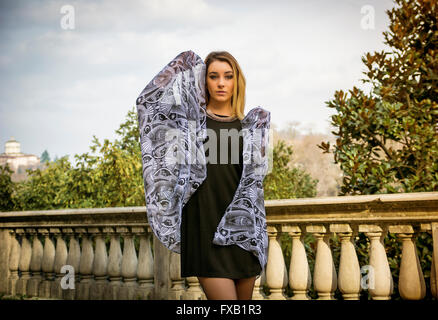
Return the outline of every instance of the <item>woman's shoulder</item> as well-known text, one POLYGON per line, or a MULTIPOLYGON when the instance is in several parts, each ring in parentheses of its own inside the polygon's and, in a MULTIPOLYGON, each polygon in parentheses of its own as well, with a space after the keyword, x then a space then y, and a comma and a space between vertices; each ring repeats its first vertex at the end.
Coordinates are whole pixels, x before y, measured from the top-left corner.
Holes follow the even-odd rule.
POLYGON ((270 121, 270 113, 271 112, 266 109, 259 106, 257 106, 250 110, 244 117, 241 121, 242 125, 245 127, 250 127, 254 126, 258 128, 267 127, 269 127, 270 121))

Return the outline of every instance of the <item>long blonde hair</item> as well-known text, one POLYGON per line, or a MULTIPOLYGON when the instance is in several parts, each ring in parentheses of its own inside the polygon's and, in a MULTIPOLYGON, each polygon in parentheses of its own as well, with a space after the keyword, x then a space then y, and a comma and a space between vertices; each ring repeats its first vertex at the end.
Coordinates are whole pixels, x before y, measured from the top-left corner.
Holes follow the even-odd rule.
MULTIPOLYGON (((237 116, 241 120, 244 118, 245 100, 246 80, 237 61, 229 52, 225 51, 213 51, 208 54, 204 62, 206 66, 206 78, 209 65, 213 62, 217 60, 227 62, 231 67, 235 76, 235 83, 231 100, 232 110, 233 115, 237 116)), ((207 86, 207 79, 205 79, 206 103, 208 105, 210 97, 207 86)))

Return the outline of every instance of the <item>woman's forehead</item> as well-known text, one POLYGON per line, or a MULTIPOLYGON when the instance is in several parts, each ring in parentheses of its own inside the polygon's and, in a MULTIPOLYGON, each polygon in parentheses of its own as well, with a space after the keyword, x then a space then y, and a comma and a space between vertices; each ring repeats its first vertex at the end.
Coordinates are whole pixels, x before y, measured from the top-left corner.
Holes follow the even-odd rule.
POLYGON ((214 73, 214 72, 218 73, 222 73, 231 72, 233 71, 231 66, 230 66, 228 62, 216 60, 212 62, 211 62, 208 68, 208 72, 210 73, 214 73))

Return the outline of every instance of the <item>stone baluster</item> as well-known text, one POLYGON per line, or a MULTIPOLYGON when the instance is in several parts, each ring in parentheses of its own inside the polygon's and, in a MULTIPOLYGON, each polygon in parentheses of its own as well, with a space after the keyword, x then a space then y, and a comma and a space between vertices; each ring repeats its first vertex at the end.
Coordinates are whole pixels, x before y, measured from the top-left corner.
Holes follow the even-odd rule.
POLYGON ((135 294, 137 287, 136 277, 137 275, 137 269, 138 261, 134 244, 134 238, 133 234, 128 227, 116 228, 121 231, 124 241, 122 262, 121 269, 121 273, 123 280, 123 284, 119 292, 119 299, 124 300, 130 300, 134 299, 135 294))
POLYGON ((282 227, 283 232, 287 232, 292 238, 292 248, 289 272, 289 285, 294 294, 291 300, 310 300, 308 293, 310 289, 312 279, 304 243, 304 234, 299 226, 289 226, 291 225, 282 227))
POLYGON ((342 295, 344 300, 359 300, 361 287, 361 278, 360 267, 353 240, 353 236, 358 232, 353 233, 353 231, 349 224, 330 224, 330 231, 338 234, 341 244, 341 248, 338 277, 338 287, 342 295))
POLYGON ((364 232, 370 241, 369 263, 370 269, 368 274, 369 278, 369 291, 373 300, 389 300, 393 290, 393 281, 383 242, 387 232, 387 229, 377 225, 359 225, 359 232, 364 232))
POLYGON ((431 269, 430 283, 432 296, 433 295, 437 300, 438 298, 438 223, 431 223, 431 230, 433 242, 432 264, 431 269))
POLYGON ((137 277, 138 281, 137 296, 141 299, 152 299, 153 292, 154 288, 154 264, 151 246, 151 234, 148 226, 148 232, 144 229, 146 228, 142 227, 138 229, 138 235, 140 240, 138 260, 137 277))
POLYGON ((39 241, 38 233, 36 229, 29 229, 29 233, 32 237, 32 253, 30 265, 30 269, 32 273, 32 278, 28 281, 27 294, 30 297, 34 297, 38 296, 39 287, 43 279, 42 276, 42 265, 43 251, 43 247, 40 240, 39 241))
POLYGON ((334 300, 334 293, 337 287, 337 277, 329 242, 330 240, 330 234, 324 225, 310 225, 306 227, 306 231, 313 234, 317 241, 317 245, 313 278, 315 291, 317 291, 319 300, 334 300))
POLYGON ((76 231, 81 235, 82 241, 81 245, 82 249, 81 254, 79 269, 80 277, 80 281, 78 285, 77 292, 77 299, 82 300, 90 300, 90 288, 94 285, 93 273, 94 253, 92 244, 92 240, 91 236, 85 228, 78 228, 76 231))
POLYGON ((182 300, 207 300, 206 296, 201 287, 197 277, 195 276, 191 276, 193 277, 187 277, 186 279, 188 288, 182 296, 182 300))
POLYGON ((430 279, 430 284, 431 292, 432 296, 438 299, 437 288, 438 287, 437 280, 435 265, 435 259, 433 255, 432 258, 431 268, 430 279))
POLYGON ((402 255, 399 276, 398 290, 401 297, 405 300, 420 300, 424 298, 426 294, 426 287, 424 278, 416 247, 416 240, 417 234, 411 225, 398 225, 389 227, 389 232, 394 233, 402 240, 402 255))
POLYGON ((120 235, 114 228, 108 227, 103 231, 110 235, 110 245, 108 261, 108 268, 107 272, 109 277, 109 284, 105 292, 104 297, 107 300, 117 300, 118 298, 120 289, 122 285, 121 280, 121 273, 122 253, 120 243, 120 235))
POLYGON ((266 284, 266 270, 264 270, 256 280, 254 284, 254 288, 252 298, 252 300, 263 300, 267 299, 267 297, 263 290, 263 285, 266 284))
POLYGON ((285 289, 288 283, 287 275, 287 271, 280 242, 281 226, 268 226, 267 229, 269 241, 268 250, 268 259, 266 269, 266 275, 267 285, 270 291, 270 296, 269 294, 268 299, 273 300, 286 300, 285 289))
POLYGON ((11 250, 9 254, 9 266, 10 274, 8 282, 8 286, 7 293, 12 296, 16 296, 16 287, 19 276, 18 270, 20 258, 21 247, 19 242, 17 238, 16 231, 12 229, 10 230, 11 242, 11 250))
POLYGON ((54 271, 55 253, 55 247, 51 238, 50 239, 50 234, 48 229, 41 229, 40 231, 44 238, 44 243, 42 263, 42 270, 44 274, 44 279, 41 284, 39 292, 39 296, 45 298, 50 298, 51 289, 55 275, 54 271))
POLYGON ((77 288, 80 280, 79 271, 81 254, 81 250, 78 238, 76 234, 72 228, 65 228, 61 230, 69 239, 68 253, 67 258, 66 264, 73 267, 74 273, 74 279, 73 286, 69 285, 67 289, 63 290, 63 298, 67 300, 74 300, 76 297, 77 288))
POLYGON ((58 228, 50 228, 50 233, 54 234, 56 241, 55 255, 54 266, 54 272, 57 274, 52 284, 51 293, 51 298, 62 299, 63 297, 63 290, 61 286, 61 282, 65 274, 61 269, 66 265, 68 252, 67 247, 60 229, 58 228))
POLYGON ((25 229, 17 229, 17 234, 19 234, 21 238, 21 247, 19 265, 19 271, 21 275, 17 282, 16 293, 19 295, 27 295, 27 286, 28 282, 31 277, 30 270, 29 270, 31 259, 32 254, 32 250, 31 245, 26 232, 25 229))
POLYGON ((181 300, 183 294, 185 290, 185 282, 183 278, 181 278, 181 266, 180 255, 174 252, 170 252, 170 273, 171 287, 169 293, 169 300, 181 300))
POLYGON ((89 228, 89 233, 94 235, 95 243, 95 253, 93 263, 93 272, 95 279, 94 285, 90 289, 90 300, 102 300, 104 297, 104 293, 108 283, 107 278, 108 278, 107 273, 108 259, 106 246, 103 237, 103 233, 97 228, 89 228))

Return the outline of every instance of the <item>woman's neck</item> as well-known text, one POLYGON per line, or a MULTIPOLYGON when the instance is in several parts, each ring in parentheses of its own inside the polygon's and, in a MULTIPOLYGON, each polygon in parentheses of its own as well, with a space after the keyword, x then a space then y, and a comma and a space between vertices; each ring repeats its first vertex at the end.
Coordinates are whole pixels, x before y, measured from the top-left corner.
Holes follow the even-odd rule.
POLYGON ((207 104, 207 109, 212 112, 216 114, 224 115, 228 116, 232 115, 232 108, 228 101, 223 103, 219 102, 209 102, 208 106, 207 104))

